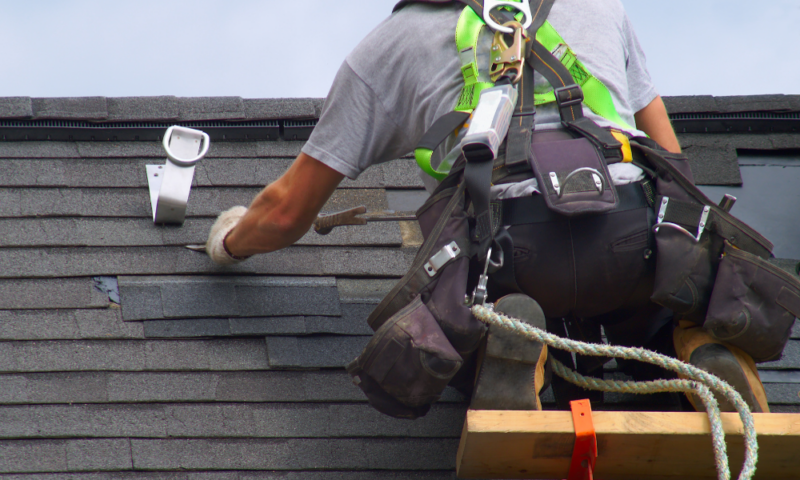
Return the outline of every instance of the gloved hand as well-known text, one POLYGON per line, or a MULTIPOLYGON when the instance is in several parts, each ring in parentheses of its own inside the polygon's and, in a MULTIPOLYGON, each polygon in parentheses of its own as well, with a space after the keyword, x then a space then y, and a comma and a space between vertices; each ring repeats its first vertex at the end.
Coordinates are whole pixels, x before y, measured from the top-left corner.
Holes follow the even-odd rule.
POLYGON ((223 243, 226 237, 244 215, 247 211, 247 207, 237 206, 221 213, 211 228, 208 239, 206 243, 206 252, 211 259, 216 263, 222 265, 229 265, 238 263, 250 257, 236 257, 229 253, 223 243))

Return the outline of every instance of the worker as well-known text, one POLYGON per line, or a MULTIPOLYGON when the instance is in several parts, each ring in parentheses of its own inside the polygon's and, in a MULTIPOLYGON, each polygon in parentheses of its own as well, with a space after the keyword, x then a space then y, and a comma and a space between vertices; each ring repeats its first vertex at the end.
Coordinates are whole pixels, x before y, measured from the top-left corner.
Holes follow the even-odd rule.
MULTIPOLYGON (((210 231, 206 252, 218 264, 230 264, 289 246, 306 234, 326 201, 344 178, 354 179, 372 165, 390 161, 414 151, 429 128, 461 101, 466 78, 454 35, 465 11, 464 3, 443 1, 407 2, 379 25, 347 56, 335 78, 315 130, 288 171, 258 194, 249 207, 238 206, 222 213, 210 231)), ((651 301, 655 263, 652 234, 653 208, 643 203, 635 209, 506 226, 513 239, 515 276, 521 291, 537 301, 550 330, 581 339, 592 339, 597 336, 579 334, 582 330, 598 332, 602 324, 610 343, 651 347, 674 354, 731 382, 755 411, 768 411, 764 390, 752 359, 746 353, 711 337, 696 324, 684 321, 651 301)), ((608 88, 617 115, 610 120, 583 104, 582 114, 601 127, 615 129, 627 137, 648 137, 671 153, 681 151, 663 103, 646 68, 645 56, 619 0, 556 0, 546 19, 565 43, 560 54, 573 53, 589 73, 608 88)), ((539 134, 564 132, 557 103, 553 102, 537 105, 531 130, 539 134)), ((637 190, 646 177, 642 169, 628 162, 607 165, 611 180, 617 188, 634 185, 637 190)), ((489 70, 494 31, 487 27, 477 37, 475 57, 481 70, 489 70)), ((440 159, 458 147, 465 129, 451 135, 437 152, 440 159)), ((533 93, 544 95, 554 87, 538 72, 533 74, 533 93)), ((542 388, 546 353, 534 362, 538 388, 542 388)), ((424 182, 430 192, 437 188, 437 180, 425 175, 424 182)), ((585 367, 584 371, 602 374, 601 362, 585 367)), ((555 392, 560 405, 570 398, 564 389, 555 392)), ((466 365, 475 356, 458 349, 466 365)), ((510 292, 496 286, 493 300, 510 292)), ((542 197, 534 187, 525 196, 536 199, 542 197)), ((723 409, 732 411, 732 406, 723 401, 723 409)))

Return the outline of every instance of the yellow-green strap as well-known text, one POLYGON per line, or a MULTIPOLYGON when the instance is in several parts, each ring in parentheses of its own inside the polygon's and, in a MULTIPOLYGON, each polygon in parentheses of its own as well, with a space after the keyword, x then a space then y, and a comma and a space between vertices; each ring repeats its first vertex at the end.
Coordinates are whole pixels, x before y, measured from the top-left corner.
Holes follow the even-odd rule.
POLYGON ((461 69, 464 83, 458 102, 454 110, 461 111, 473 111, 477 106, 481 91, 495 85, 487 78, 482 78, 477 59, 477 49, 480 33, 485 25, 482 18, 470 7, 465 7, 460 16, 456 28, 455 37, 456 45, 462 65, 461 69))
MULTIPOLYGON (((611 94, 606 86, 589 72, 550 23, 546 20, 536 33, 536 39, 547 49, 553 53, 561 44, 567 48, 560 61, 569 71, 574 80, 582 89, 584 96, 584 103, 591 111, 623 128, 632 130, 634 129, 623 120, 616 109, 611 94)), ((543 94, 536 94, 534 102, 536 106, 556 101, 552 90, 543 94)))
MULTIPOLYGON (((454 111, 469 114, 476 108, 482 91, 495 85, 479 70, 477 56, 477 47, 480 33, 485 24, 472 8, 467 6, 463 10, 458 21, 455 34, 456 45, 462 65, 461 69, 464 82, 463 87, 454 111)), ((443 163, 436 169, 431 164, 432 153, 436 147, 431 143, 439 144, 439 138, 425 146, 421 145, 414 151, 416 162, 425 173, 440 181, 446 177, 452 165, 443 163)), ((457 125, 442 137, 442 141, 461 125, 457 125)))

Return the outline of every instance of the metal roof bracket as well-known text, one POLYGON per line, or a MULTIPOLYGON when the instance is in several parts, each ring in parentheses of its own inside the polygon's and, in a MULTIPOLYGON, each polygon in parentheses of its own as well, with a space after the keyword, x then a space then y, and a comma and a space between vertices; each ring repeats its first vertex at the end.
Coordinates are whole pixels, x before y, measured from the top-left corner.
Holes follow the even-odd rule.
POLYGON ((173 126, 168 128, 163 138, 163 146, 167 154, 167 161, 165 165, 146 165, 147 176, 154 224, 161 224, 168 223, 175 224, 183 224, 192 183, 196 163, 206 155, 210 146, 209 135, 201 131, 179 126, 173 126))

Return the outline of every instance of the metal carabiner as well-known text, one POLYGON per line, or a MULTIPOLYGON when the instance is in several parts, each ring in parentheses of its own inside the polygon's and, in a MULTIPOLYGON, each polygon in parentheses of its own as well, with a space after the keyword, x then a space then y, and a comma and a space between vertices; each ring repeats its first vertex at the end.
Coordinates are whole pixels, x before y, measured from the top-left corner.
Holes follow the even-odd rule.
POLYGON ((492 62, 490 69, 490 76, 492 80, 496 82, 500 77, 507 75, 510 70, 515 72, 511 83, 518 83, 521 78, 525 61, 524 54, 524 44, 526 40, 526 33, 521 23, 514 21, 510 21, 504 25, 512 27, 513 38, 513 42, 510 47, 506 42, 503 33, 499 31, 495 32, 491 50, 492 62))
POLYGON ((488 269, 491 261, 492 249, 491 247, 487 250, 487 255, 483 273, 479 277, 478 285, 476 286, 472 296, 471 301, 467 302, 469 306, 476 305, 486 306, 488 277, 488 269))
POLYGON ((483 18, 485 23, 494 30, 508 34, 511 34, 513 30, 509 27, 498 24, 491 16, 491 11, 496 8, 501 7, 510 7, 516 9, 524 14, 524 20, 521 27, 526 30, 532 24, 533 18, 529 2, 528 0, 523 0, 519 2, 511 0, 485 0, 483 11, 483 18))

